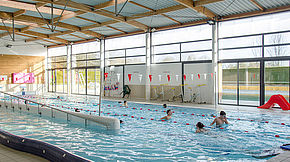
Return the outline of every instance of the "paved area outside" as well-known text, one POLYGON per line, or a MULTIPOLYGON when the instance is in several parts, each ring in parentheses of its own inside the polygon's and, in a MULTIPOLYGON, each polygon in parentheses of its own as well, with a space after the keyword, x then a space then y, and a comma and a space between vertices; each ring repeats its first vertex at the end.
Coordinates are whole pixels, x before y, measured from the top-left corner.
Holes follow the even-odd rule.
POLYGON ((267 161, 268 162, 290 162, 290 151, 287 151, 283 153, 274 157, 267 161))
POLYGON ((16 150, 12 149, 1 144, 0 145, 0 162, 47 162, 49 161, 45 159, 41 157, 40 157, 24 152, 23 152, 16 150))

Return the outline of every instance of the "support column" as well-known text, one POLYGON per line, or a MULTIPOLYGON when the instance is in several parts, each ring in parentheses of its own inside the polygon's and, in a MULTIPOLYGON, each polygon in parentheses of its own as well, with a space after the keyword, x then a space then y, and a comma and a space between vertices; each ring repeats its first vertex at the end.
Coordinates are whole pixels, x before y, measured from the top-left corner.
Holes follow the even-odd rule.
POLYGON ((145 40, 146 38, 146 66, 145 64, 146 68, 146 72, 145 76, 146 80, 145 85, 145 99, 146 101, 150 101, 150 92, 151 86, 149 76, 151 73, 151 61, 152 47, 151 49, 152 41, 152 34, 151 32, 147 32, 146 35, 145 40))
POLYGON ((213 25, 212 26, 212 71, 214 75, 213 84, 213 90, 214 88, 213 97, 213 102, 212 102, 215 107, 218 105, 218 51, 218 36, 219 26, 219 22, 217 22, 213 25))
POLYGON ((103 39, 101 40, 100 41, 100 83, 99 98, 99 116, 101 116, 101 107, 102 103, 101 100, 102 102, 102 97, 104 93, 103 94, 104 88, 103 84, 104 78, 104 74, 105 58, 105 40, 103 39))
POLYGON ((70 97, 71 94, 72 88, 72 78, 71 65, 71 61, 72 47, 73 46, 69 45, 67 47, 67 93, 70 97))

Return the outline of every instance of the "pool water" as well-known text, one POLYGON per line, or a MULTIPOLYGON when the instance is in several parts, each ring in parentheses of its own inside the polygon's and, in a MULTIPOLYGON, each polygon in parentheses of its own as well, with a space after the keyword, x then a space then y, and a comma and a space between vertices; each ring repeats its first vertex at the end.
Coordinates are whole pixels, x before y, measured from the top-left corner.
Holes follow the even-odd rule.
MULTIPOLYGON (((78 155, 94 161, 199 161, 266 161, 268 159, 257 159, 252 156, 265 150, 277 149, 281 144, 290 143, 289 135, 290 137, 290 115, 279 110, 275 110, 276 114, 263 110, 259 110, 255 112, 233 111, 226 111, 230 124, 221 128, 207 127, 209 132, 205 134, 195 134, 195 124, 200 121, 208 126, 211 123, 218 112, 214 110, 176 107, 168 107, 174 111, 171 121, 160 121, 159 119, 166 115, 166 109, 159 105, 130 103, 128 108, 122 107, 117 101, 103 101, 102 108, 102 116, 109 116, 117 118, 125 122, 121 126, 120 131, 109 131, 101 129, 90 129, 75 125, 68 124, 66 121, 58 121, 54 119, 46 118, 22 112, 0 111, 0 128, 14 134, 47 142, 67 150, 78 155), (274 136, 279 134, 279 138, 274 136)), ((85 101, 81 99, 67 99, 61 100, 51 99, 31 98, 32 100, 45 102, 61 109, 68 109, 73 111, 73 108, 83 109, 82 113, 98 114, 98 104, 93 100, 89 101, 85 101), (71 101, 78 101, 77 103, 71 101)))

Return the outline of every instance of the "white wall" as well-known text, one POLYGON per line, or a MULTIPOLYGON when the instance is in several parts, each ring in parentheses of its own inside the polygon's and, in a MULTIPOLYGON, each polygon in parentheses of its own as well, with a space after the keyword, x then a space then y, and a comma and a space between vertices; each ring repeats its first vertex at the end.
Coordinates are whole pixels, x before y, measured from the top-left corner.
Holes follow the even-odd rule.
POLYGON ((154 85, 167 84, 171 86, 180 86, 178 85, 182 84, 181 72, 182 74, 181 65, 182 67, 181 63, 169 63, 167 64, 152 64, 151 67, 151 72, 152 78, 151 85, 154 85), (167 75, 170 75, 170 81, 168 81, 167 75), (159 80, 159 75, 161 75, 161 80, 159 80), (176 75, 178 75, 178 80, 176 79, 176 75))
POLYGON ((189 100, 191 95, 189 94, 194 93, 198 95, 196 101, 197 102, 201 102, 212 103, 213 99, 214 88, 213 85, 213 79, 211 75, 212 71, 212 64, 210 63, 198 63, 194 64, 185 64, 184 67, 184 74, 186 75, 186 79, 184 83, 187 84, 184 89, 185 95, 185 100, 189 100), (199 80, 198 74, 200 75, 200 79, 199 80), (190 90, 189 86, 190 87, 192 88, 190 90))
POLYGON ((115 85, 119 87, 118 88, 117 90, 105 90, 105 96, 119 97, 121 96, 120 93, 122 92, 123 88, 123 66, 118 66, 113 68, 107 67, 105 67, 105 72, 103 73, 108 73, 108 76, 106 81, 104 81, 104 87, 111 87, 115 85), (119 75, 119 79, 118 77, 119 75))
POLYGON ((147 76, 146 75, 146 66, 144 65, 126 65, 125 68, 125 85, 145 85, 146 83, 146 77, 149 77, 147 76), (131 81, 129 81, 129 79, 128 74, 132 74, 131 81), (141 77, 141 82, 140 80, 141 77))

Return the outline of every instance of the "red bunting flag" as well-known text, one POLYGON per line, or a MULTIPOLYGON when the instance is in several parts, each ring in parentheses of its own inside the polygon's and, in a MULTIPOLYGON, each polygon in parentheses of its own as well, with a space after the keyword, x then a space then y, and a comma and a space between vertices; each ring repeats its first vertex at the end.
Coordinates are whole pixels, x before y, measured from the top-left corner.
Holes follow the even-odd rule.
POLYGON ((213 73, 211 73, 211 78, 213 78, 213 73))
POLYGON ((168 82, 170 82, 170 75, 167 75, 168 82))
POLYGON ((198 78, 199 80, 201 76, 199 75, 201 74, 198 74, 198 78))
POLYGON ((152 80, 152 75, 149 75, 150 83, 152 80))
POLYGON ((108 75, 108 73, 104 73, 105 79, 106 82, 108 75))
POLYGON ((185 74, 183 75, 184 81, 186 81, 186 75, 185 74))
POLYGON ((133 74, 128 74, 129 82, 131 81, 132 75, 133 74))
POLYGON ((255 74, 253 74, 253 78, 255 79, 255 74))

